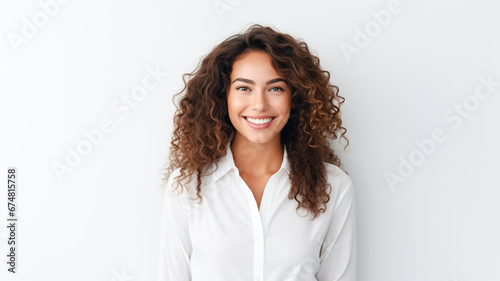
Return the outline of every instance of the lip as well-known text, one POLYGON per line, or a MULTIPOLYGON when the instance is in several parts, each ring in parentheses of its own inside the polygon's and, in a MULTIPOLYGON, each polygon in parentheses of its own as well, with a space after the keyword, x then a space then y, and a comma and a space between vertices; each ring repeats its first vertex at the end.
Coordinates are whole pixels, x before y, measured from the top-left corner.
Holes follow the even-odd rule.
POLYGON ((276 116, 273 116, 268 115, 264 116, 244 116, 242 117, 245 121, 251 128, 258 129, 265 129, 269 127, 273 123, 276 118, 276 116), (271 118, 273 119, 269 122, 264 124, 255 124, 246 119, 248 118, 247 117, 254 119, 264 119, 271 118))

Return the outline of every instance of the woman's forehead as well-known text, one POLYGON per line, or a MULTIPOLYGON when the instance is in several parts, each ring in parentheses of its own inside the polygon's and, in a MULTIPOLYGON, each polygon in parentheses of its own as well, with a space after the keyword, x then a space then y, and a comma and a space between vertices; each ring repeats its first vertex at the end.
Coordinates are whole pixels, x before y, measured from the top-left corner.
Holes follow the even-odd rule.
POLYGON ((244 53, 233 62, 231 74, 231 81, 239 77, 253 80, 255 79, 260 80, 267 81, 272 78, 283 78, 275 69, 272 63, 271 58, 266 52, 260 51, 250 51, 244 53))

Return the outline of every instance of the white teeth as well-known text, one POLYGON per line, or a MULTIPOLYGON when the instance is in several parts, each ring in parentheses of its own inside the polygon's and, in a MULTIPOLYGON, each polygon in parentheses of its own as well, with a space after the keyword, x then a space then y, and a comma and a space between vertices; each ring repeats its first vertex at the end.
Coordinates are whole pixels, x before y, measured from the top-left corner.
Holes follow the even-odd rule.
POLYGON ((255 119, 247 117, 246 119, 252 123, 257 124, 265 124, 270 122, 274 118, 259 119, 255 119))

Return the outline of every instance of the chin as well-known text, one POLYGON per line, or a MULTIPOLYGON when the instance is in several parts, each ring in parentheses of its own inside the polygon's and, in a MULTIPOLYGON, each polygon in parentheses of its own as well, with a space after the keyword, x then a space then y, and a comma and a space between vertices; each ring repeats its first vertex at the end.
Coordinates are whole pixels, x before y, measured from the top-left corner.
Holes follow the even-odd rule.
POLYGON ((253 137, 248 137, 246 138, 250 143, 257 144, 261 145, 271 143, 274 139, 275 141, 276 136, 266 137, 259 137, 251 136, 253 137))

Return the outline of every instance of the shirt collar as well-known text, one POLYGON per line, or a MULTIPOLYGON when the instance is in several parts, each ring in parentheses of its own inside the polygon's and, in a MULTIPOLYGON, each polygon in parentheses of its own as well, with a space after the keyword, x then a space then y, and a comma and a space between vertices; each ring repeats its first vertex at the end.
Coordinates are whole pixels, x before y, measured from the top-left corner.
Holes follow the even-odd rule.
MULTIPOLYGON (((231 140, 227 146, 226 154, 219 159, 217 163, 218 164, 217 169, 213 172, 212 177, 212 182, 215 182, 223 176, 232 169, 237 170, 237 168, 235 165, 233 156, 231 148, 231 140)), ((279 171, 283 169, 289 174, 291 170, 290 165, 287 154, 286 147, 284 147, 284 153, 282 163, 279 171)), ((215 169, 215 163, 214 166, 215 169)))

